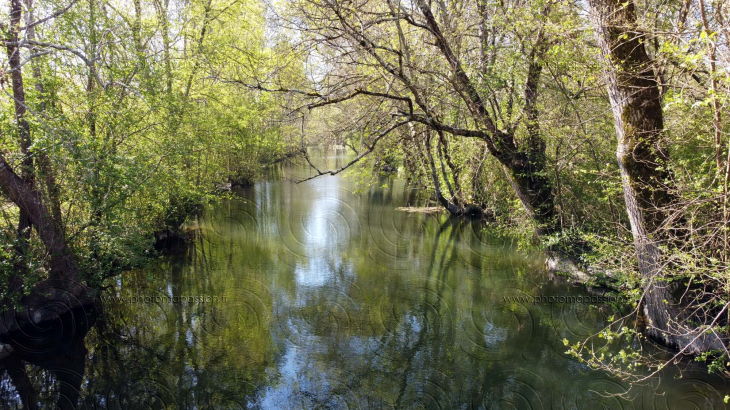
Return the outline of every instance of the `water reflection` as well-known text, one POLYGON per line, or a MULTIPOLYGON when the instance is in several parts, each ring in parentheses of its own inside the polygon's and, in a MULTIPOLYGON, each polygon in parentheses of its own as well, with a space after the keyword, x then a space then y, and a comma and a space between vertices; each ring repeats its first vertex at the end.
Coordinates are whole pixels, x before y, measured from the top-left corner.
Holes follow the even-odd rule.
MULTIPOLYGON (((62 397, 72 397, 69 387, 76 386, 80 409, 295 408, 674 409, 721 409, 728 390, 726 380, 691 364, 684 364, 681 380, 677 369, 668 369, 660 378, 618 397, 628 386, 604 373, 592 371, 565 354, 564 338, 575 340, 598 330, 615 310, 610 305, 540 304, 506 301, 509 296, 582 295, 582 290, 565 286, 541 271, 540 260, 515 252, 511 242, 485 235, 480 223, 438 215, 404 213, 395 207, 420 204, 412 191, 396 180, 384 179, 376 187, 355 195, 352 181, 339 177, 325 177, 298 185, 286 180, 260 183, 208 211, 190 225, 196 233, 195 241, 164 257, 144 271, 129 272, 108 285, 108 298, 86 322, 96 326, 78 326, 50 365, 41 363, 33 354, 7 356, 4 363, 12 372, 0 381, 0 402, 4 408, 20 408, 22 396, 48 409, 62 397), (27 381, 11 370, 22 359, 27 381), (173 303, 197 295, 203 301, 173 303), (63 379, 62 374, 76 375, 76 379, 63 379)), ((290 167, 285 178, 307 176, 306 167, 290 167)))
POLYGON ((22 403, 26 409, 46 408, 75 409, 78 401, 81 388, 85 375, 85 367, 88 351, 85 345, 85 337, 96 321, 95 311, 78 308, 56 317, 56 321, 52 326, 46 324, 13 332, 3 342, 3 348, 0 354, 0 369, 3 373, 3 378, 0 382, 0 402, 6 403, 3 407, 16 407, 22 403))

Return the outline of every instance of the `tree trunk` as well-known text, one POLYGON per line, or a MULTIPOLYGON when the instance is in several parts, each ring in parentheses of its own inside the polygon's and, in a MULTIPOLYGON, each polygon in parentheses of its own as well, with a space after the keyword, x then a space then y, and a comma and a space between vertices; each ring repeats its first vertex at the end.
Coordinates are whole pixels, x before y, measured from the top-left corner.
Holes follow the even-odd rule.
MULTIPOLYGON (((34 185, 34 162, 30 152, 31 141, 30 136, 30 126, 26 118, 25 94, 21 69, 20 49, 18 45, 19 37, 19 30, 22 14, 22 5, 21 0, 10 0, 10 28, 8 32, 7 54, 9 59, 8 63, 11 75, 12 88, 19 143, 23 157, 20 174, 23 181, 30 185, 34 185)), ((19 210, 18 232, 19 244, 17 251, 22 258, 26 255, 31 233, 31 223, 28 215, 24 209, 19 210)), ((21 267, 20 275, 12 275, 9 285, 11 289, 19 289, 22 285, 24 271, 21 267)))
POLYGON ((527 137, 524 145, 521 149, 513 143, 511 149, 505 151, 505 158, 501 160, 509 180, 527 212, 538 225, 537 234, 548 234, 554 232, 557 226, 555 216, 554 197, 552 184, 548 176, 546 150, 546 144, 540 132, 539 119, 539 113, 537 108, 538 90, 543 69, 542 57, 545 53, 547 44, 542 31, 540 31, 528 58, 529 63, 527 77, 524 91, 527 137))
POLYGON ((11 73, 12 87, 15 111, 15 116, 18 127, 18 133, 21 150, 24 156, 21 167, 21 176, 28 184, 33 184, 33 159, 30 153, 31 140, 30 139, 30 126, 26 118, 27 107, 26 109, 23 79, 21 69, 20 48, 18 47, 19 35, 19 30, 22 14, 22 4, 21 0, 11 0, 10 5, 10 28, 8 35, 7 51, 9 59, 8 63, 11 73))
MULTIPOLYGON (((432 149, 431 138, 431 131, 429 128, 426 132, 425 147, 425 153, 434 186, 435 194, 440 204, 452 214, 459 215, 464 214, 464 209, 457 204, 445 198, 441 190, 440 181, 437 170, 431 150, 432 149)), ((445 179, 446 175, 444 175, 445 179)))
POLYGON ((170 51, 169 21, 168 14, 168 4, 169 0, 156 0, 155 3, 157 10, 159 19, 161 26, 163 46, 163 58, 165 66, 166 96, 169 97, 172 91, 172 69, 170 51))
MULTIPOLYGON (((201 29, 197 44, 199 53, 202 53, 206 33, 209 29, 211 8, 212 4, 212 0, 209 0, 205 6, 203 20, 201 29)), ((187 102, 190 94, 192 83, 200 64, 198 59, 196 60, 190 74, 189 74, 186 85, 184 95, 185 102, 187 102)))
POLYGON ((53 219, 50 213, 43 203, 37 190, 17 175, 6 162, 4 157, 0 155, 0 191, 18 206, 28 217, 31 223, 35 228, 51 259, 51 278, 66 281, 76 281, 78 272, 70 250, 67 246, 62 230, 53 219))
POLYGON ((38 191, 14 172, 6 162, 4 157, 0 154, 0 191, 19 207, 28 217, 50 257, 50 271, 49 278, 36 284, 28 296, 23 297, 21 310, 12 309, 4 312, 0 324, 0 335, 13 334, 19 330, 22 336, 25 326, 44 326, 46 321, 54 321, 61 315, 77 307, 84 308, 93 304, 93 294, 82 282, 72 253, 66 242, 62 231, 45 206, 38 191))
MULTIPOLYGON (((437 149, 441 171, 445 183, 449 192, 452 201, 458 204, 459 200, 457 196, 459 190, 454 188, 450 182, 449 177, 444 160, 445 151, 448 158, 448 153, 446 150, 445 139, 442 132, 438 130, 439 139, 437 143, 437 149)), ((454 185, 458 184, 458 179, 457 181, 458 173, 453 173, 454 181, 454 185)), ((452 173, 455 168, 451 167, 452 173)))
POLYGON ((537 224, 536 231, 538 235, 545 235, 554 232, 557 227, 555 216, 554 200, 552 184, 548 177, 544 152, 538 155, 533 152, 515 151, 506 161, 501 161, 510 184, 520 200, 526 212, 537 224))
POLYGON ((143 13, 141 0, 133 0, 133 4, 135 12, 134 19, 131 26, 135 52, 137 59, 137 63, 140 74, 140 83, 145 91, 152 94, 156 93, 157 84, 154 84, 150 71, 150 65, 147 60, 145 43, 143 40, 143 34, 142 15, 143 13))
MULTIPOLYGON (((659 90, 651 60, 646 51, 636 23, 635 7, 632 1, 614 0, 590 0, 592 24, 596 33, 597 42, 605 59, 604 71, 618 139, 617 154, 626 205, 637 254, 639 271, 645 284, 643 306, 643 312, 649 323, 648 334, 666 345, 685 349, 689 353, 699 353, 705 351, 724 348, 724 342, 712 334, 701 335, 696 325, 688 325, 689 313, 677 303, 669 286, 661 281, 662 271, 661 267, 662 253, 657 242, 662 233, 660 229, 671 217, 668 210, 675 200, 668 182, 670 177, 666 167, 668 156, 662 145, 663 115, 659 90)), ((692 317, 694 321, 708 323, 706 318, 692 317)))

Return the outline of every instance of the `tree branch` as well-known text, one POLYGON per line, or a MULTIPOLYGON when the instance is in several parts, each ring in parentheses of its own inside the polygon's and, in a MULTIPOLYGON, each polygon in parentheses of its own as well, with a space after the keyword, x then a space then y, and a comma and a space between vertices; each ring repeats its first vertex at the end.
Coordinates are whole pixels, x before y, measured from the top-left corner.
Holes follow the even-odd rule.
POLYGON ((29 24, 25 27, 21 27, 20 30, 26 30, 36 26, 50 20, 55 18, 63 14, 69 10, 74 4, 78 2, 78 0, 72 0, 67 6, 57 11, 46 17, 36 21, 29 24))
POLYGON ((401 126, 408 124, 409 121, 401 121, 382 132, 376 137, 368 147, 368 149, 364 151, 345 165, 335 170, 321 171, 315 166, 311 162, 306 152, 304 156, 309 164, 317 173, 316 175, 296 181, 296 183, 302 183, 316 178, 323 175, 335 175, 347 169, 359 161, 374 150, 378 142, 393 131, 401 126))

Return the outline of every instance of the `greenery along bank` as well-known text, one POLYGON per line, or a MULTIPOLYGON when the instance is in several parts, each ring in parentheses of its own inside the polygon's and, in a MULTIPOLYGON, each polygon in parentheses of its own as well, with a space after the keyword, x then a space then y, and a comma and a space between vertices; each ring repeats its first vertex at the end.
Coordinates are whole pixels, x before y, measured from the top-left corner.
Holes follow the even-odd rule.
MULTIPOLYGON (((455 215, 491 215, 514 231, 538 233, 553 249, 615 274, 614 285, 633 297, 642 321, 619 317, 605 336, 646 334, 682 352, 727 359, 728 293, 730 150, 726 109, 730 92, 729 5, 720 0, 654 1, 489 1, 297 0, 273 3, 226 0, 92 0, 36 2, 8 0, 3 35, 6 53, 0 179, 3 196, 3 297, 12 300, 47 279, 52 286, 92 285, 145 259, 155 233, 174 229, 211 197, 217 183, 250 181, 268 164, 299 156, 311 145, 343 146, 355 154, 353 161, 338 169, 317 171, 324 176, 351 168, 363 184, 374 183, 376 174, 397 169, 412 185, 429 189, 437 203, 455 215)), ((637 358, 604 357, 598 352, 587 361, 628 375, 637 358)), ((579 355, 584 341, 568 341, 579 355)))
POLYGON ((263 5, 253 2, 225 4, 218 2, 135 1, 129 2, 88 0, 48 2, 10 1, 4 4, 3 36, 6 54, 3 76, 2 147, 3 228, 2 299, 26 292, 38 281, 58 275, 93 284, 103 278, 144 262, 157 235, 177 230, 187 217, 211 199, 217 185, 227 182, 245 184, 254 179, 265 165, 276 161, 288 152, 289 114, 270 95, 252 91, 242 92, 237 86, 214 79, 211 74, 234 76, 270 75, 283 82, 302 80, 302 67, 272 70, 271 59, 279 45, 264 36, 263 5), (56 264, 57 252, 66 256, 68 267, 56 264))
MULTIPOLYGON (((284 85, 260 81, 261 88, 306 96, 313 118, 328 118, 336 142, 351 147, 376 170, 401 165, 405 179, 431 190, 436 201, 453 214, 495 214, 501 224, 540 234, 551 249, 611 274, 615 286, 634 298, 636 310, 628 317, 620 318, 601 336, 639 338, 646 335, 683 353, 719 358, 714 364, 724 366, 727 357, 728 293, 728 191, 730 156, 727 114, 730 59, 727 1, 626 2, 609 0, 573 1, 340 1, 302 0, 283 4, 278 21, 297 36, 296 50, 331 69, 312 77, 314 85, 307 91, 287 89, 284 85)), ((590 340, 569 341, 575 353, 597 365, 630 377, 630 368, 639 364, 661 367, 662 363, 642 363, 637 353, 616 357, 598 352, 581 356, 590 340)), ((347 166, 319 174, 342 172, 347 166)))

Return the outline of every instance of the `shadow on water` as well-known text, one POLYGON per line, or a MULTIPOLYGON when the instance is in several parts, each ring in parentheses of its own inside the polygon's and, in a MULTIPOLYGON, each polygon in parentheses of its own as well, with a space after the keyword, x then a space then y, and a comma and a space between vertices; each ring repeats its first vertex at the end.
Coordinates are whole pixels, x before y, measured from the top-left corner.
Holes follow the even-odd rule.
MULTIPOLYGON (((258 408, 262 409, 417 408, 522 409, 722 409, 728 381, 690 362, 673 368, 622 396, 630 386, 606 373, 594 371, 565 353, 564 339, 578 341, 602 328, 617 308, 608 304, 564 303, 533 303, 523 297, 587 295, 584 290, 556 282, 542 270, 539 258, 517 252, 509 241, 486 234, 483 223, 436 214, 398 212, 397 207, 428 205, 426 200, 392 177, 380 180, 377 186, 357 193, 352 179, 338 175, 298 184, 289 181, 311 175, 306 167, 290 165, 280 171, 280 177, 237 190, 235 197, 209 209, 189 223, 193 238, 144 270, 132 271, 110 281, 95 311, 61 317, 53 328, 42 328, 16 339, 12 353, 3 349, 0 409, 43 408, 122 409, 258 408)), ((332 158, 326 166, 333 167, 343 158, 332 158)))
POLYGON ((85 343, 85 336, 95 323, 96 315, 93 308, 69 310, 57 317, 53 323, 45 323, 40 326, 26 327, 4 336, 3 351, 0 355, 0 368, 7 379, 0 380, 0 400, 10 404, 19 399, 26 409, 46 408, 75 409, 84 377, 87 354, 85 343), (54 392, 53 397, 46 397, 45 393, 52 383, 54 392), (32 365, 32 372, 28 371, 26 364, 32 365), (13 384, 14 395, 11 391, 9 383, 13 384), (38 374, 44 374, 39 379, 38 374))

